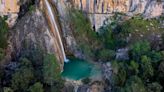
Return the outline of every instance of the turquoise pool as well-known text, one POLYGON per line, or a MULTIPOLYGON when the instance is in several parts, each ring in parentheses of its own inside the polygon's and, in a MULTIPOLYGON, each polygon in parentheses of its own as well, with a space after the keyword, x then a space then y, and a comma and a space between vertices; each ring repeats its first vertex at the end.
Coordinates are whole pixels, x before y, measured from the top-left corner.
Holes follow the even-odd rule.
POLYGON ((64 70, 62 74, 63 77, 68 78, 74 80, 79 80, 87 77, 96 76, 99 72, 100 74, 100 70, 99 69, 95 67, 95 65, 84 60, 76 59, 69 59, 71 60, 67 63, 65 63, 64 68, 64 70))

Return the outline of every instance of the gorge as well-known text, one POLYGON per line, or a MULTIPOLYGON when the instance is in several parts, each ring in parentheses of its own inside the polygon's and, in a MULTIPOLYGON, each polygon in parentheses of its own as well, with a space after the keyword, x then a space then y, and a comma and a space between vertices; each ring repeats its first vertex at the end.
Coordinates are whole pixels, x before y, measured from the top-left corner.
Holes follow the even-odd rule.
POLYGON ((164 0, 19 0, 15 0, 11 4, 12 0, 0 0, 0 92, 76 92, 163 92, 164 90, 164 33, 164 0))
MULTIPOLYGON (((43 3, 45 7, 45 10, 44 10, 46 14, 47 20, 48 18, 50 22, 49 23, 50 26, 53 34, 54 34, 55 39, 55 43, 56 43, 54 48, 56 49, 55 55, 59 59, 57 60, 61 62, 59 63, 61 66, 62 71, 64 71, 63 74, 62 75, 67 78, 69 78, 75 80, 80 80, 81 78, 90 77, 91 75, 93 76, 97 73, 91 72, 93 71, 93 69, 97 69, 95 70, 94 71, 99 71, 98 69, 94 68, 93 67, 95 66, 89 63, 86 62, 88 61, 84 61, 77 59, 71 59, 69 64, 69 59, 66 58, 66 54, 65 53, 63 44, 62 39, 62 37, 60 36, 62 32, 62 28, 58 28, 62 26, 60 26, 60 21, 58 20, 56 15, 58 15, 56 11, 54 13, 54 11, 48 0, 44 0, 43 3), (64 63, 66 63, 66 66, 64 66, 64 63), (73 63, 75 62, 76 64, 73 63), (72 71, 75 70, 77 71, 72 71), (63 69, 64 67, 64 70, 63 69)), ((50 2, 52 2, 51 0, 50 2)))

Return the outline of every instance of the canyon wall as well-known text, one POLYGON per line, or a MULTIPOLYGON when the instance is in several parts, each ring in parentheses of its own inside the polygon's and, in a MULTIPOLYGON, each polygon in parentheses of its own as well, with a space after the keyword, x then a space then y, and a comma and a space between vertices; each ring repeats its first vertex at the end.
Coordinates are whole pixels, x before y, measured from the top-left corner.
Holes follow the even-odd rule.
POLYGON ((78 47, 76 41, 72 32, 72 30, 69 25, 70 24, 67 13, 69 8, 72 7, 76 9, 81 10, 87 15, 91 22, 92 26, 95 30, 96 31, 98 31, 101 26, 105 26, 104 25, 109 23, 110 21, 110 17, 114 15, 114 11, 115 12, 123 13, 123 18, 130 19, 128 18, 138 15, 144 16, 142 17, 147 18, 152 18, 157 17, 163 14, 164 12, 164 0, 50 0, 54 6, 55 7, 56 5, 57 11, 58 9, 60 21, 62 25, 63 33, 62 35, 64 36, 66 45, 65 44, 65 49, 66 47, 69 53, 70 51, 74 55, 79 58, 85 59, 85 55, 78 50, 78 47))
MULTIPOLYGON (((92 26, 93 27, 94 27, 96 31, 102 26, 106 23, 107 19, 115 13, 113 12, 118 12, 123 13, 128 17, 134 16, 140 14, 145 18, 150 18, 157 17, 163 14, 164 12, 164 0, 48 0, 55 5, 52 7, 56 7, 58 11, 60 16, 59 17, 61 21, 63 32, 62 36, 64 36, 66 40, 65 44, 66 42, 65 48, 69 48, 70 51, 75 54, 75 56, 79 57, 83 57, 83 55, 76 50, 76 41, 72 33, 67 21, 68 19, 67 13, 68 9, 68 7, 73 7, 82 11, 87 14, 90 19, 92 26)), ((44 48, 47 50, 49 51, 47 52, 55 52, 53 44, 54 44, 53 37, 54 36, 49 36, 47 37, 43 36, 45 40, 45 41, 44 45, 42 44, 40 45, 47 46, 44 48)), ((26 29, 32 27, 27 27, 27 25, 23 25, 23 22, 21 26, 21 27, 25 27, 20 30, 16 29, 18 33, 21 37, 21 33, 30 30, 35 30, 33 29, 26 29)), ((34 18, 32 18, 33 24, 41 23, 39 22, 34 18)), ((46 24, 41 22, 43 26, 40 28, 37 27, 39 25, 36 25, 36 30, 37 29, 40 29, 45 26, 45 25, 46 24)), ((44 29, 43 32, 45 31, 51 34, 47 29, 44 29)), ((42 15, 42 19, 39 20, 42 21, 44 16, 45 15, 42 15)), ((19 5, 16 3, 14 3, 15 6, 19 5)), ((5 3, 0 3, 0 5, 3 5, 5 3)), ((11 13, 7 15, 10 16, 11 16, 12 13, 11 13)), ((19 42, 20 38, 19 40, 12 42, 19 42)), ((19 12, 20 14, 19 8, 17 8, 19 12)), ((28 19, 28 18, 30 15, 27 17, 26 17, 28 21, 28 19)), ((17 23, 17 25, 22 23, 17 23)), ((38 11, 42 12, 40 10, 40 9, 38 11)), ((35 16, 38 14, 34 14, 35 16)), ((30 37, 28 38, 32 38, 34 37, 30 37)), ((16 46, 14 47, 18 47, 20 46, 16 46)), ((13 12, 16 13, 17 15, 17 12, 13 12)), ((40 6, 39 6, 40 8, 42 7, 40 6)), ((16 18, 13 19, 16 20, 16 18)), ((11 22, 12 21, 8 22, 11 23, 11 22)), ((4 1, 6 0, 1 0, 4 1)), ((41 36, 40 34, 39 37, 41 36)))
POLYGON ((125 14, 129 17, 140 14, 145 18, 151 18, 159 16, 163 14, 164 10, 164 0, 53 0, 56 4, 58 7, 59 13, 60 11, 61 16, 64 16, 64 12, 66 12, 67 7, 72 6, 77 9, 81 10, 86 13, 87 13, 89 18, 90 18, 92 25, 93 26, 94 26, 96 30, 101 27, 104 23, 109 17, 110 16, 112 16, 114 12, 124 13, 125 14))
MULTIPOLYGON (((61 18, 65 18, 68 7, 72 6, 77 9, 81 10, 89 15, 87 16, 89 17, 93 27, 95 27, 96 30, 102 26, 108 18, 114 14, 114 12, 118 12, 126 14, 129 17, 140 14, 145 18, 151 18, 159 16, 163 14, 164 10, 164 0, 49 0, 55 3, 57 7, 60 14, 61 18)), ((0 15, 8 15, 9 19, 8 21, 9 25, 13 26, 17 17, 17 13, 19 12, 19 7, 18 3, 19 1, 14 0, 14 2, 15 3, 10 3, 13 2, 12 0, 2 0, 0 3, 0 15), (6 10, 5 8, 6 6, 6 10), (11 9, 8 9, 9 8, 11 9)))

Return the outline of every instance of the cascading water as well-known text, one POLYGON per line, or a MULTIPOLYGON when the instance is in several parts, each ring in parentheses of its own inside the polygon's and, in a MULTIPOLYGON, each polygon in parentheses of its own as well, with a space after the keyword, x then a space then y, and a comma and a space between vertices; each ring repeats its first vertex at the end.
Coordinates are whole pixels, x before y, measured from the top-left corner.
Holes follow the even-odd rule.
POLYGON ((63 44, 61 38, 58 27, 56 21, 54 17, 55 16, 49 2, 47 1, 49 0, 44 0, 46 6, 48 10, 48 15, 49 13, 50 20, 53 24, 53 25, 55 28, 56 32, 58 36, 59 41, 62 53, 63 54, 64 62, 68 62, 70 61, 66 58, 66 54, 65 53, 63 44))
MULTIPOLYGON (((61 75, 63 76, 61 77, 67 78, 73 80, 79 80, 85 78, 94 76, 100 73, 99 71, 98 73, 93 71, 93 70, 98 71, 100 70, 96 68, 94 68, 95 66, 91 63, 88 62, 84 60, 82 60, 75 58, 70 58, 70 62, 69 61, 66 57, 65 53, 64 48, 61 37, 59 32, 61 31, 59 26, 58 25, 57 17, 54 15, 57 14, 52 7, 49 1, 50 0, 43 0, 44 2, 44 8, 46 9, 45 13, 48 20, 48 22, 50 25, 50 27, 55 39, 54 38, 55 43, 54 45, 56 49, 56 52, 59 58, 62 62, 61 61, 61 66, 63 69, 64 70, 61 75), (63 64, 63 60, 65 62, 69 62, 69 63, 63 64), (62 66, 63 65, 65 66, 62 66)), ((78 87, 75 90, 75 92, 77 91, 78 87)))

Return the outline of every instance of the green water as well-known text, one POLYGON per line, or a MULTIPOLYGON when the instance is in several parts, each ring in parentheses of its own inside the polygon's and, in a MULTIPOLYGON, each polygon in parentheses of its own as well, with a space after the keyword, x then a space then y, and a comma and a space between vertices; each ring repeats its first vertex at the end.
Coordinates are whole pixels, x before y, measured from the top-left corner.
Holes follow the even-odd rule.
POLYGON ((83 60, 77 59, 69 59, 71 60, 67 63, 65 63, 64 68, 64 70, 62 74, 63 77, 68 78, 74 80, 78 80, 88 77, 95 76, 99 73, 99 69, 95 68, 95 65, 83 60))

